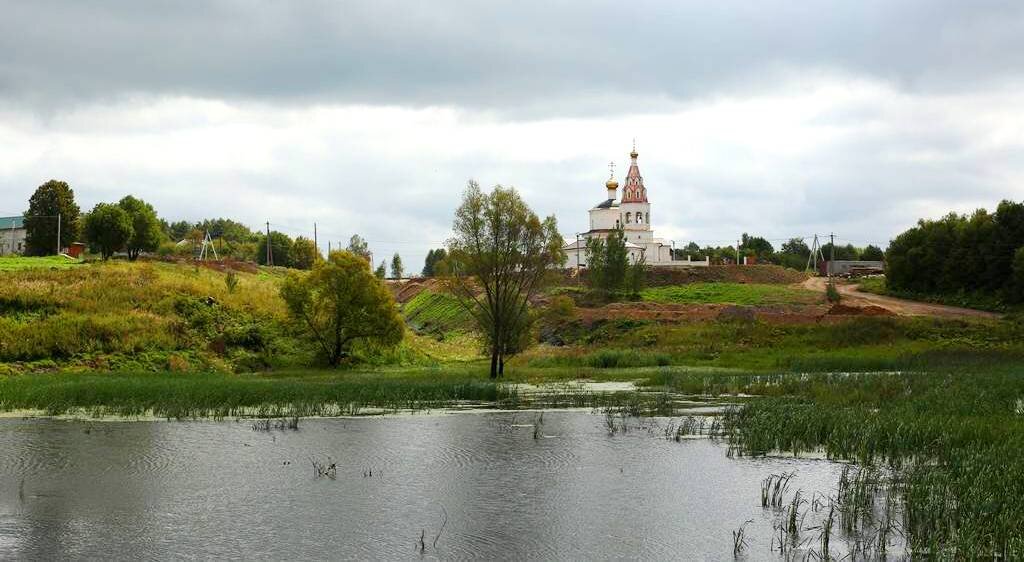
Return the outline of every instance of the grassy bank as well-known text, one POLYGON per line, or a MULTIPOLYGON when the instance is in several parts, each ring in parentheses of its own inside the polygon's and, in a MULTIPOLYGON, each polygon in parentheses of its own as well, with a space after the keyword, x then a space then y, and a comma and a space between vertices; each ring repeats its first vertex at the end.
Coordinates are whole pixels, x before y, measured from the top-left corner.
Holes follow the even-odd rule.
POLYGON ((168 418, 221 417, 245 415, 266 416, 294 415, 301 416, 351 414, 366 408, 401 409, 419 409, 450 405, 465 400, 504 403, 514 400, 515 394, 495 382, 457 372, 340 373, 327 371, 294 371, 277 374, 179 373, 68 373, 0 377, 0 410, 37 410, 52 414, 81 413, 99 416, 108 415, 136 416, 149 414, 168 418))
POLYGON ((795 304, 816 304, 822 302, 822 294, 787 285, 773 284, 724 283, 695 283, 684 285, 653 287, 643 290, 641 294, 643 300, 652 302, 694 304, 731 304, 753 306, 795 304))
POLYGON ((980 350, 1024 353, 1024 324, 1009 322, 990 322, 888 317, 859 317, 833 323, 817 324, 773 324, 757 321, 716 321, 664 324, 653 321, 628 320, 604 322, 587 327, 574 322, 561 326, 562 339, 571 344, 564 347, 539 346, 515 359, 513 364, 535 367, 627 367, 671 365, 741 369, 755 371, 836 371, 889 370, 903 368, 924 354, 943 352, 950 358, 980 350))

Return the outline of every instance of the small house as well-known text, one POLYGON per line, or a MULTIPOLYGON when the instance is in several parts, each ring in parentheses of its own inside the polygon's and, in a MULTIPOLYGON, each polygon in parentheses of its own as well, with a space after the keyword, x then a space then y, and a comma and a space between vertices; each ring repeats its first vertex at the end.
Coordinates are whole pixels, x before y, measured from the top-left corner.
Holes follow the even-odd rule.
POLYGON ((14 216, 10 217, 0 217, 0 256, 19 255, 23 253, 25 248, 26 231, 23 216, 14 216))
POLYGON ((884 262, 880 261, 856 260, 837 260, 833 261, 825 261, 819 263, 819 271, 821 275, 826 276, 830 275, 844 277, 855 277, 859 276, 884 273, 884 262))

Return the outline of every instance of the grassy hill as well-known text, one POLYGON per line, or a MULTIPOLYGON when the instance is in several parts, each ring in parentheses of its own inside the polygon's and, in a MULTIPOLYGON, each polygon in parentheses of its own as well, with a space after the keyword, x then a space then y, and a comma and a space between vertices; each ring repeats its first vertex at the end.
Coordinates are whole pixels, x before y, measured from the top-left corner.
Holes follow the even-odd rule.
POLYGON ((285 330, 286 312, 277 292, 280 273, 265 269, 256 274, 238 273, 239 283, 235 291, 228 291, 225 274, 205 268, 162 263, 85 263, 68 268, 26 267, 5 274, 0 289, 0 363, 17 363, 30 370, 54 367, 104 370, 125 367, 180 370, 199 369, 252 370, 297 359, 293 356, 306 350, 285 330))
MULTIPOLYGON (((117 261, 78 263, 62 258, 17 258, 0 260, 9 267, 0 276, 0 372, 85 371, 197 371, 252 372, 316 366, 315 348, 298 336, 302 330, 291 324, 279 294, 279 286, 287 271, 283 268, 249 267, 234 272, 239 283, 232 292, 226 284, 227 274, 214 264, 209 267, 183 263, 117 261)), ((403 343, 393 350, 356 348, 357 362, 385 365, 435 364, 439 361, 475 359, 480 348, 468 333, 470 317, 450 296, 425 291, 403 306, 410 323, 424 335, 409 330, 403 343)))

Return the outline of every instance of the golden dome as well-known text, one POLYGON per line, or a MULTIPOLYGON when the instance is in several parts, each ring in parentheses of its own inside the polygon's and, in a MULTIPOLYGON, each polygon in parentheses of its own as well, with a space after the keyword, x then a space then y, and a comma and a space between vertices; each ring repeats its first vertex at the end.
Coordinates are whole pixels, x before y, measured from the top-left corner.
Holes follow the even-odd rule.
POLYGON ((619 185, 617 181, 613 178, 609 178, 611 179, 607 180, 606 185, 607 189, 617 189, 619 185))
POLYGON ((635 148, 636 147, 634 147, 630 154, 630 155, 632 159, 636 159, 638 156, 638 154, 635 148))

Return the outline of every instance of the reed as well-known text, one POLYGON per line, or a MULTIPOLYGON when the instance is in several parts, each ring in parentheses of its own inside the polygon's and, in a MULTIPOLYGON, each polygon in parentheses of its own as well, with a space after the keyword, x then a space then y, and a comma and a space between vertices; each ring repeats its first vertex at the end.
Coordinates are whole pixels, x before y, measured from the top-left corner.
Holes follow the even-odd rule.
POLYGON ((796 473, 771 474, 761 482, 761 504, 762 508, 782 509, 784 501, 784 496, 792 479, 796 473))
POLYGON ((391 410, 437 408, 465 401, 475 401, 502 404, 515 404, 518 396, 514 388, 489 381, 454 376, 437 379, 348 375, 326 372, 299 372, 283 375, 235 375, 219 373, 70 373, 27 376, 0 376, 0 410, 40 410, 50 414, 81 413, 99 417, 108 415, 131 416, 152 415, 169 419, 242 417, 285 418, 282 429, 296 429, 299 417, 357 413, 362 408, 380 408, 391 410))
POLYGON ((732 531, 733 543, 733 554, 734 558, 739 558, 748 545, 748 542, 746 536, 746 526, 754 521, 752 520, 747 520, 736 530, 732 531))
MULTIPOLYGON (((1019 558, 1024 552, 1024 464, 1024 417, 1017 413, 1017 402, 1024 394, 1024 381, 1018 365, 974 363, 981 366, 966 372, 955 365, 933 371, 863 374, 783 375, 767 377, 742 376, 744 386, 761 388, 765 395, 724 413, 723 420, 731 445, 743 454, 823 452, 831 459, 857 461, 840 475, 836 496, 829 501, 813 500, 815 511, 826 503, 829 515, 818 541, 824 555, 825 539, 832 534, 832 525, 839 525, 844 534, 861 537, 874 556, 888 549, 893 536, 904 536, 909 553, 939 558, 1019 558)), ((779 483, 774 479, 762 483, 762 505, 773 507, 772 492, 779 483)))
POLYGON ((314 457, 310 456, 309 459, 311 463, 315 477, 318 478, 326 477, 332 480, 336 479, 337 475, 337 465, 328 457, 326 461, 322 461, 314 457))

